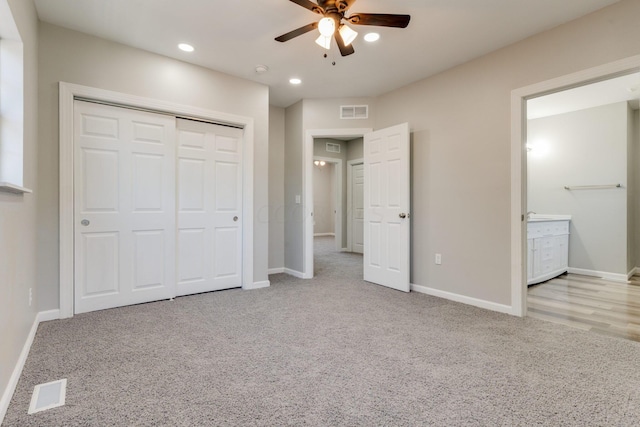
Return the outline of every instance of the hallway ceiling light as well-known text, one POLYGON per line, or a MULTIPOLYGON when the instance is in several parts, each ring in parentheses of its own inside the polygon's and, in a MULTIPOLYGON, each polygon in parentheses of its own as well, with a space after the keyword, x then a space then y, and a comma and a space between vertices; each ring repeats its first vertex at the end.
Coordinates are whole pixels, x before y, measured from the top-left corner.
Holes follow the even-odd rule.
POLYGON ((178 46, 179 49, 186 52, 192 52, 194 51, 194 47, 192 45, 184 43, 180 43, 178 46))
POLYGON ((317 166, 323 166, 327 163, 324 161, 315 160, 314 163, 317 166))

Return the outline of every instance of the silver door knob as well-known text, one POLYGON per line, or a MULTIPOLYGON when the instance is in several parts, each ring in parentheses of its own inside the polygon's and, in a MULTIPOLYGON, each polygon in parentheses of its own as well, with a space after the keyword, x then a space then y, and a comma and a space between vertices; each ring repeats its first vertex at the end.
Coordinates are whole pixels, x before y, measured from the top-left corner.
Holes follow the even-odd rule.
POLYGON ((90 223, 90 221, 86 219, 84 219, 81 221, 81 225, 86 226, 88 226, 90 223))
POLYGON ((399 217, 403 219, 407 217, 408 216, 404 213, 400 213, 399 216, 399 217))
POLYGON ((234 222, 237 222, 238 220, 238 216, 234 216, 233 219, 234 222))

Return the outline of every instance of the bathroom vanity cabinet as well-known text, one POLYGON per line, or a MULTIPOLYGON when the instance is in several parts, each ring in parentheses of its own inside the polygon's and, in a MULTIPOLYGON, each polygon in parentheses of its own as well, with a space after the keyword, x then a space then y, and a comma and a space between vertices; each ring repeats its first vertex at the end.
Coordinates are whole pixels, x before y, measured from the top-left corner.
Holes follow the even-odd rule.
POLYGON ((564 273, 568 270, 568 261, 570 216, 562 215, 532 215, 527 224, 528 259, 527 274, 527 284, 531 285, 545 281, 564 273))

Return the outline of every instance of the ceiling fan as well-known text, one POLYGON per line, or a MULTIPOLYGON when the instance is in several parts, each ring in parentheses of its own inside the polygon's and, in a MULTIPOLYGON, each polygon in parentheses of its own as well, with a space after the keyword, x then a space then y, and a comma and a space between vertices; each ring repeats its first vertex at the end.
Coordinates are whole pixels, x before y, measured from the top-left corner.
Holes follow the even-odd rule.
POLYGON ((410 15, 390 14, 357 13, 346 16, 347 11, 357 0, 319 0, 315 3, 309 0, 289 0, 313 12, 324 16, 320 21, 311 23, 275 38, 276 41, 285 42, 315 29, 320 30, 320 36, 315 42, 326 49, 330 49, 332 36, 334 37, 342 56, 352 55, 355 51, 351 43, 358 34, 345 24, 343 20, 351 24, 404 28, 409 24, 410 15))

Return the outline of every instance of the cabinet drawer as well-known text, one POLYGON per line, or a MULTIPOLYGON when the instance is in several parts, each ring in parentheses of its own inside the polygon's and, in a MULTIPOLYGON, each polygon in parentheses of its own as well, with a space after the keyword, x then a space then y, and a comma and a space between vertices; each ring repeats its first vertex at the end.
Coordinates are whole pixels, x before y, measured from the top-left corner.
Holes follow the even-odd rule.
POLYGON ((533 238, 549 236, 553 236, 569 234, 569 221, 542 221, 538 222, 528 223, 527 228, 527 238, 533 238))

